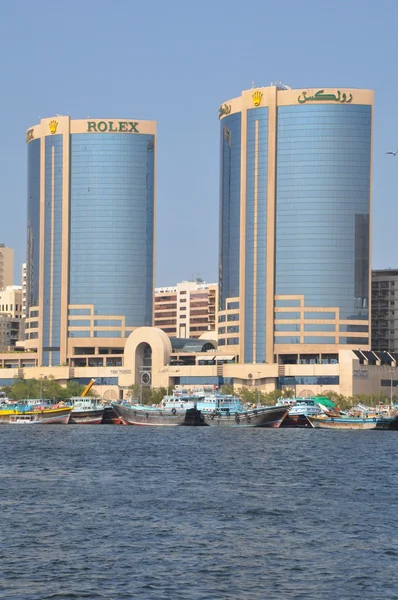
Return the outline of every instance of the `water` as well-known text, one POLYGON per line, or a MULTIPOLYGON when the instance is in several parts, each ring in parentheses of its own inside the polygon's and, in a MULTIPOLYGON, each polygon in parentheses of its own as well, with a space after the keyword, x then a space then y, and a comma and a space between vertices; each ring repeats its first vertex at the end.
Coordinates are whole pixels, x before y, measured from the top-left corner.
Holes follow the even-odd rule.
POLYGON ((143 428, 108 426, 17 426, 1 426, 0 507, 0 599, 20 600, 106 599, 193 600, 313 600, 398 599, 396 567, 398 555, 397 498, 398 492, 397 433, 388 431, 344 432, 305 430, 182 428, 143 428))

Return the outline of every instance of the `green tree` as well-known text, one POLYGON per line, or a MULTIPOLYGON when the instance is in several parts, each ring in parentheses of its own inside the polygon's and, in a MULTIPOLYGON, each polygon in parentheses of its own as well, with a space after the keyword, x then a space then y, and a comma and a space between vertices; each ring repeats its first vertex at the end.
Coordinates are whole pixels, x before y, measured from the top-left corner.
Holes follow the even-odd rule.
POLYGON ((232 384, 225 384, 221 386, 221 393, 224 394, 230 395, 234 395, 234 388, 232 384))
POLYGON ((151 393, 151 403, 156 405, 160 403, 167 394, 167 389, 163 387, 158 387, 160 388, 152 388, 151 393))

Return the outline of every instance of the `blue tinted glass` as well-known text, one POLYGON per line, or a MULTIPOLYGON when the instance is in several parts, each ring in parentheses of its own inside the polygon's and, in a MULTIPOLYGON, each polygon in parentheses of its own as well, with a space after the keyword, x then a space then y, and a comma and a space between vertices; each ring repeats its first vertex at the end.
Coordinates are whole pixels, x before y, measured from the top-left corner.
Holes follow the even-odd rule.
POLYGON ((221 119, 221 170, 220 193, 220 253, 219 294, 219 305, 221 309, 225 309, 225 302, 227 297, 235 297, 239 295, 239 264, 240 254, 239 250, 240 230, 240 190, 241 148, 241 113, 237 113, 221 119))
POLYGON ((267 195, 268 173, 268 108, 255 108, 247 111, 246 177, 246 223, 245 240, 246 244, 245 269, 245 351, 244 360, 248 363, 265 361, 266 328, 265 324, 266 312, 266 285, 267 263, 266 259, 267 227, 267 195), (256 339, 255 356, 253 343, 256 339))
POLYGON ((315 320, 330 320, 330 319, 334 320, 336 317, 336 313, 328 312, 305 312, 304 315, 304 319, 315 320))
POLYGON ((69 320, 68 325, 71 327, 86 327, 91 325, 91 321, 89 320, 81 320, 75 319, 73 320, 69 320))
POLYGON ((38 306, 39 302, 39 260, 40 238, 40 139, 35 139, 27 144, 27 248, 27 271, 26 275, 27 295, 27 313, 30 306, 38 306))
MULTIPOLYGON (((371 144, 371 107, 364 105, 307 105, 278 107, 277 153, 276 232, 275 293, 279 295, 304 294, 305 306, 339 308, 340 319, 369 318, 368 308, 370 176, 371 144)), ((324 315, 306 314, 306 318, 329 318, 324 315)), ((324 343, 320 337, 317 343, 324 343)))
POLYGON ((237 301, 233 302, 228 302, 227 305, 227 309, 230 310, 235 309, 239 309, 239 302, 235 302, 237 301))
POLYGON ((90 309, 69 309, 68 314, 72 316, 85 315, 90 315, 91 313, 90 309))
POLYGON ((276 300, 275 302, 275 306, 278 307, 299 307, 300 305, 300 300, 276 300))
POLYGON ((335 331, 336 327, 335 324, 306 324, 308 323, 304 324, 304 331, 318 332, 322 332, 335 331))
POLYGON ((359 332, 368 332, 368 328, 369 329, 367 325, 349 325, 343 324, 339 326, 340 333, 341 332, 352 332, 350 333, 359 332))
POLYGON ((299 319, 300 317, 300 313, 296 312, 276 312, 275 315, 275 319, 299 319))
POLYGON ((279 380, 280 385, 335 385, 339 385, 339 376, 298 376, 292 377, 288 376, 286 377, 280 377, 279 380))
POLYGON ((120 330, 117 330, 113 331, 94 331, 94 337, 101 338, 120 338, 121 336, 121 332, 120 330))
POLYGON ((331 336, 306 336, 308 337, 304 337, 304 343, 307 344, 334 344, 335 342, 335 337, 331 336))
POLYGON ((300 342, 300 337, 282 336, 275 336, 274 340, 275 344, 299 344, 300 342))
POLYGON ((356 345, 359 347, 366 345, 368 345, 369 342, 368 338, 352 337, 340 337, 339 339, 339 343, 342 344, 356 345))
POLYGON ((240 319, 240 315, 238 314, 228 314, 227 317, 227 321, 239 321, 240 319))
POLYGON ((228 326, 227 329, 227 333, 239 333, 239 326, 228 326))
POLYGON ((68 335, 70 338, 85 338, 90 337, 90 332, 88 331, 70 331, 69 330, 68 335))
POLYGON ((154 207, 154 135, 140 135, 118 134, 72 134, 71 144, 70 273, 69 304, 94 304, 94 314, 99 315, 125 315, 126 326, 148 326, 152 324, 154 207))
POLYGON ((276 331, 300 331, 300 325, 299 323, 287 324, 284 323, 280 324, 275 324, 274 329, 276 331))
MULTIPOLYGON (((44 272, 43 321, 42 338, 44 347, 50 348, 59 348, 60 344, 61 281, 62 249, 62 192, 63 170, 63 135, 54 135, 45 139, 45 177, 44 238, 44 272)), ((53 354, 50 350, 42 360, 42 365, 59 364, 59 352, 53 354)))
POLYGON ((217 376, 196 376, 188 377, 190 376, 186 376, 184 377, 180 377, 180 384, 182 385, 197 384, 201 384, 205 385, 208 384, 215 385, 219 384, 219 380, 217 376))

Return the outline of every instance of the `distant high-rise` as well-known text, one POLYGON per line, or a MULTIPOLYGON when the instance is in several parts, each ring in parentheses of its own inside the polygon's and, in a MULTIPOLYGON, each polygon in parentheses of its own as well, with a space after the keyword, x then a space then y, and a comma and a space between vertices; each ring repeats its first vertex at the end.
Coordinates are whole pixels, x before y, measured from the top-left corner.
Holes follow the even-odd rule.
POLYGON ((0 290, 4 289, 7 286, 13 285, 14 256, 14 250, 5 246, 5 244, 0 243, 0 290))
POLYGON ((121 352, 126 338, 137 326, 152 325, 154 270, 155 156, 156 122, 128 119, 101 119, 71 120, 69 116, 58 116, 42 121, 27 131, 28 170, 27 300, 26 347, 38 351, 39 365, 75 364, 70 357, 121 352))
POLYGON ((370 223, 371 201, 371 164, 373 91, 356 89, 293 89, 278 85, 270 87, 246 90, 241 96, 225 102, 219 109, 221 124, 220 279, 219 344, 237 352, 241 363, 300 362, 302 354, 313 354, 316 361, 335 357, 339 347, 369 348, 370 223))

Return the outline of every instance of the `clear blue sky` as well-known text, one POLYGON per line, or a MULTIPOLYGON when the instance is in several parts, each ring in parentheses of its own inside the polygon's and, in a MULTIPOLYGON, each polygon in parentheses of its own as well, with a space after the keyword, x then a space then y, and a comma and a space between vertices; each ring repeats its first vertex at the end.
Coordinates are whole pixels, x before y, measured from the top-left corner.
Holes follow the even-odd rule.
POLYGON ((244 1, 116 0, 72 0, 65 2, 38 0, 0 3, 1 105, 2 127, 0 142, 0 240, 16 250, 16 282, 20 282, 20 264, 25 260, 26 230, 26 157, 25 130, 42 118, 58 114, 69 114, 72 118, 125 117, 156 120, 158 125, 157 168, 157 238, 156 285, 169 285, 199 275, 207 281, 218 281, 219 127, 217 106, 255 84, 261 86, 280 80, 294 87, 361 87, 375 89, 373 208, 373 268, 398 267, 397 232, 398 210, 397 201, 398 159, 383 153, 388 150, 398 150, 397 109, 398 104, 397 43, 398 0, 337 0, 327 3, 322 0, 244 1))

